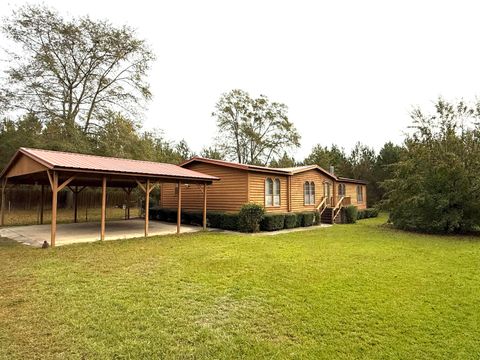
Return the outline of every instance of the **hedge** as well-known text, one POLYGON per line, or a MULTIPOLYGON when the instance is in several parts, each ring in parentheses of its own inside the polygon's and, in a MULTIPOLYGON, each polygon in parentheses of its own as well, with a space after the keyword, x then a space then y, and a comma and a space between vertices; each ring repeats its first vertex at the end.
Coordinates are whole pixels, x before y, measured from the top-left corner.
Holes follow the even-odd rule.
POLYGON ((357 219, 365 219, 369 218, 378 217, 379 211, 377 208, 365 208, 367 209, 359 210, 357 215, 357 219))
POLYGON ((312 226, 314 222, 315 214, 314 212, 304 212, 303 215, 302 225, 303 227, 307 227, 312 226))
POLYGON ((244 204, 240 210, 239 215, 239 230, 243 232, 255 232, 259 231, 260 227, 260 223, 264 215, 265 211, 262 205, 256 204, 244 204))
POLYGON ((351 224, 356 222, 356 221, 358 217, 358 211, 357 207, 353 205, 350 205, 345 208, 345 223, 351 224))
POLYGON ((284 228, 287 229, 295 228, 297 225, 297 214, 293 213, 286 213, 285 215, 284 224, 284 228))
POLYGON ((273 231, 280 230, 285 228, 285 214, 281 213, 269 213, 264 216, 260 224, 260 229, 263 231, 273 231))
MULTIPOLYGON (((207 225, 210 227, 236 231, 239 230, 239 217, 238 213, 211 212, 207 212, 207 225)), ((153 220, 157 220, 169 222, 177 222, 177 210, 164 208, 152 207, 149 211, 149 218, 153 220)), ((200 211, 188 211, 182 210, 181 220, 183 224, 198 225, 202 225, 203 221, 203 213, 200 211)))
MULTIPOLYGON (((316 217, 314 212, 284 213, 270 213, 263 215, 263 208, 258 205, 250 204, 244 206, 243 213, 229 213, 217 211, 207 211, 207 224, 209 227, 235 231, 251 232, 259 230, 266 231, 273 231, 298 227, 307 227, 313 225, 316 217), (255 225, 258 220, 258 226, 257 230, 255 225)), ((157 220, 169 222, 177 222, 177 210, 157 207, 151 207, 149 213, 149 218, 153 220, 157 220)), ((203 221, 203 213, 199 211, 182 210, 181 220, 183 224, 198 225, 202 225, 203 221)))

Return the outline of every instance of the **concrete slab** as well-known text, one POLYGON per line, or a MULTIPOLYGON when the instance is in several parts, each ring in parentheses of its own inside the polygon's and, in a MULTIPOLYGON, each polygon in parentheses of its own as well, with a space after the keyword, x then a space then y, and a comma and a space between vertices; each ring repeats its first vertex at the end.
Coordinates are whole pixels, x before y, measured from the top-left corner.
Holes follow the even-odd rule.
MULTIPOLYGON (((100 223, 96 222, 87 223, 57 224, 57 232, 56 245, 59 246, 76 243, 91 242, 100 240, 100 223)), ((0 228, 0 237, 6 237, 24 244, 39 247, 42 245, 45 240, 50 244, 50 224, 42 225, 16 226, 0 228)), ((130 220, 123 220, 107 221, 106 225, 105 240, 114 240, 141 237, 144 237, 144 219, 132 219, 130 220)), ((154 221, 149 221, 149 236, 176 234, 176 224, 154 221)), ((181 233, 194 232, 202 230, 201 227, 182 225, 181 229, 181 233)))

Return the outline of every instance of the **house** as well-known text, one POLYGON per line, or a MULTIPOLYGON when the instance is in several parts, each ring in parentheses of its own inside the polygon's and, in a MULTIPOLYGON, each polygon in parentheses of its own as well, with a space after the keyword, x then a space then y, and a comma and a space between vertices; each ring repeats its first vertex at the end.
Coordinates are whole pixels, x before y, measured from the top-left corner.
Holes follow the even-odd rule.
MULTIPOLYGON (((352 204, 360 209, 366 208, 366 182, 337 176, 316 165, 312 165, 288 168, 274 168, 196 157, 195 157, 179 165, 185 168, 220 178, 220 180, 208 186, 208 199, 207 210, 212 211, 223 211, 232 212, 240 210, 241 206, 246 203, 258 203, 265 207, 266 212, 283 212, 320 211, 323 222, 332 223, 336 218, 341 208, 352 204)), ((185 184, 181 195, 182 210, 202 210, 202 189, 197 186, 185 184)), ((178 184, 164 184, 161 189, 160 206, 164 208, 175 208, 178 201, 178 184)))

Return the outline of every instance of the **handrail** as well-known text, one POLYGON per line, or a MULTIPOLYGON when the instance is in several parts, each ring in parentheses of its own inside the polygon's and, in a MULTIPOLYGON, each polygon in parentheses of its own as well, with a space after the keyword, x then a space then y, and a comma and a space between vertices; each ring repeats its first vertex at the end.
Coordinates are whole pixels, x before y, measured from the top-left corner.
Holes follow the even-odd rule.
POLYGON ((342 196, 338 202, 337 203, 335 207, 336 210, 338 207, 343 207, 341 206, 345 197, 346 196, 342 196))
POLYGON ((322 205, 325 205, 327 199, 325 196, 323 199, 317 207, 316 210, 319 210, 322 205))
POLYGON ((343 206, 343 201, 345 197, 346 196, 342 196, 338 202, 333 210, 332 218, 332 222, 333 224, 335 220, 343 206))

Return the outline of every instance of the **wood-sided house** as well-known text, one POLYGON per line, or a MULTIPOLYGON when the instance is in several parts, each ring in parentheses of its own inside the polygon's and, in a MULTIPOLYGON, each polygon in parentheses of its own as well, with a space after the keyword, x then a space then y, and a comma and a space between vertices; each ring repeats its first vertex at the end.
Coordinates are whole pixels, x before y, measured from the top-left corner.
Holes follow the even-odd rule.
MULTIPOLYGON (((195 157, 179 165, 185 168, 220 178, 220 181, 215 182, 208 186, 208 199, 207 210, 212 211, 238 211, 244 203, 258 203, 265 207, 266 212, 297 212, 318 210, 322 216, 322 222, 333 223, 342 207, 350 205, 356 206, 360 209, 366 208, 366 182, 337 176, 316 165, 303 166, 290 168, 273 168, 195 157)), ((194 185, 183 185, 181 201, 183 210, 202 210, 203 202, 202 190, 194 185)), ((178 184, 164 184, 161 189, 160 206, 164 208, 175 208, 178 201, 178 184)))

